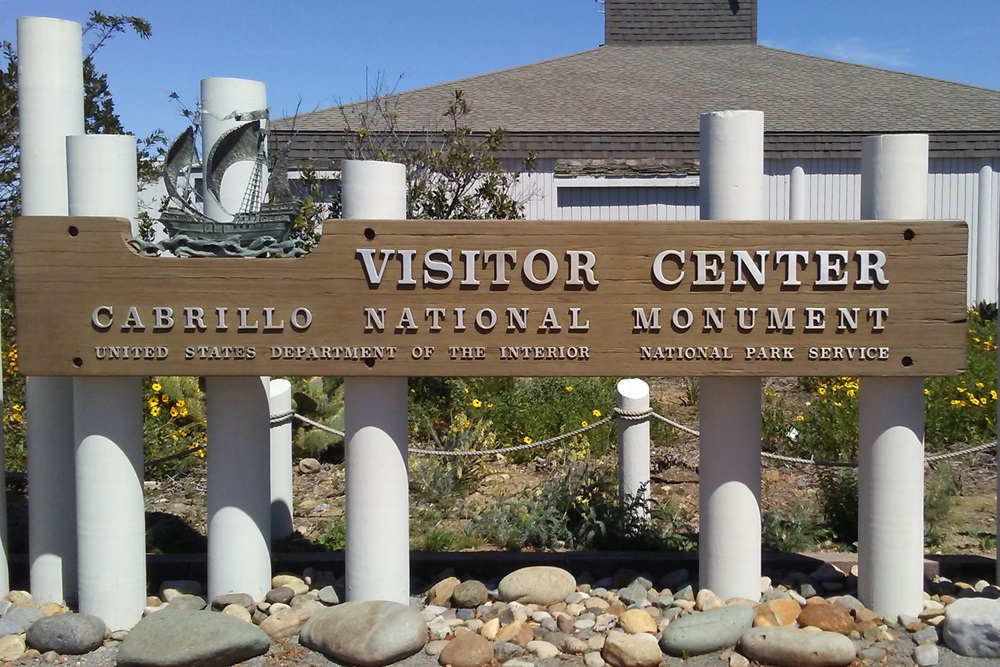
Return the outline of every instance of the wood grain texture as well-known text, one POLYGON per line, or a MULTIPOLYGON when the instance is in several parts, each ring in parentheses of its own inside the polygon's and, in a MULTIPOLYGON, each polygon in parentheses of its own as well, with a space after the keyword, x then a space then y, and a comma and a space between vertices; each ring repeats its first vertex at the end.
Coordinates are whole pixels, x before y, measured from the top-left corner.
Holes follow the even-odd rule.
MULTIPOLYGON (((127 246, 128 221, 105 218, 36 217, 17 220, 15 230, 15 268, 20 367, 26 375, 109 375, 565 376, 842 375, 928 376, 960 374, 965 365, 967 226, 958 221, 778 222, 735 221, 647 222, 466 221, 328 221, 320 245, 301 259, 185 259, 140 257, 127 246), (424 254, 432 249, 453 250, 453 278, 442 286, 425 282, 424 254), (696 285, 695 251, 722 252, 722 286, 696 285), (860 277, 857 251, 884 252, 884 286, 870 270, 873 286, 852 284, 860 277), (745 286, 736 285, 735 251, 746 251, 750 259, 767 250, 763 285, 753 279, 744 261, 745 286), (827 269, 829 278, 846 277, 851 285, 820 286, 819 250, 847 252, 848 264, 827 269), (494 284, 495 262, 483 262, 485 251, 516 251, 517 260, 507 267, 508 285, 494 284), (569 285, 571 252, 592 252, 594 284, 580 271, 580 285, 569 285), (802 285, 791 285, 786 262, 774 261, 778 251, 807 251, 796 273, 802 285), (383 270, 382 251, 393 249, 379 285, 366 279, 361 249, 373 251, 372 270, 383 270), (524 257, 540 248, 555 258, 555 278, 542 286, 548 268, 543 255, 524 271, 524 257), (683 264, 675 253, 663 262, 663 278, 677 285, 656 284, 653 260, 665 250, 684 251, 683 264), (400 250, 413 250, 412 285, 404 285, 400 250), (461 251, 479 251, 472 263, 478 285, 468 284, 461 251), (807 332, 808 309, 825 309, 825 325, 807 332), (660 330, 636 325, 636 308, 649 320, 658 307, 660 330), (384 328, 373 327, 365 308, 384 315, 384 328), (465 328, 458 327, 456 309, 463 308, 465 328), (872 317, 887 312, 882 330, 872 317), (847 325, 858 308, 857 330, 847 325), (440 307, 439 330, 431 326, 440 307)), ((428 279, 444 281, 444 272, 431 269, 428 279)), ((708 265, 705 278, 717 275, 708 265)))

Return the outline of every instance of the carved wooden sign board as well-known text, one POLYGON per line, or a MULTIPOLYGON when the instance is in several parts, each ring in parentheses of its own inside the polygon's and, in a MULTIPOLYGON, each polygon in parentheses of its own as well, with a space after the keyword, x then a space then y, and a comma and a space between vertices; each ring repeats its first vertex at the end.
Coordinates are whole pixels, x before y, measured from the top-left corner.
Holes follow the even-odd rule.
POLYGON ((16 221, 15 266, 19 362, 26 375, 102 376, 191 375, 468 376, 613 376, 808 375, 927 376, 959 374, 965 367, 967 226, 957 221, 780 222, 736 221, 648 222, 466 221, 328 221, 319 244, 307 257, 292 259, 140 257, 127 245, 129 222, 110 218, 37 217, 16 221))

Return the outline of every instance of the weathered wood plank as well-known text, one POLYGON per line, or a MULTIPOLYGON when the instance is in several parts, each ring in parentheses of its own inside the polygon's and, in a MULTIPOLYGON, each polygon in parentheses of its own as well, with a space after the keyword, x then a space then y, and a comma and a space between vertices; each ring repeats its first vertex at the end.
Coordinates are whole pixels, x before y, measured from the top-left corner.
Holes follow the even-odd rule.
POLYGON ((425 376, 900 375, 923 376, 958 374, 965 366, 966 225, 955 221, 789 222, 723 221, 659 222, 419 221, 329 221, 319 247, 302 259, 185 259, 139 257, 126 246, 127 221, 96 218, 21 218, 15 225, 15 259, 20 365, 28 375, 330 375, 425 376))

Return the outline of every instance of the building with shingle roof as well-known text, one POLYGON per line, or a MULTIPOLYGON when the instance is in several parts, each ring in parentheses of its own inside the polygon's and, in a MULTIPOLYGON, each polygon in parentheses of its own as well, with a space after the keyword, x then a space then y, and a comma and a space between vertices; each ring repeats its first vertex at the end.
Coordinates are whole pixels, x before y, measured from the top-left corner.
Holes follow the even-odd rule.
MULTIPOLYGON (((456 88, 462 90, 474 109, 466 120, 475 132, 505 129, 503 155, 513 165, 531 151, 539 157, 537 171, 520 177, 529 219, 697 219, 700 113, 730 109, 758 109, 765 114, 765 169, 769 198, 765 218, 788 218, 790 180, 794 169, 805 176, 809 216, 815 219, 857 219, 860 215, 860 139, 871 134, 917 132, 930 134, 931 180, 928 217, 965 219, 970 225, 970 238, 976 239, 982 198, 988 198, 991 254, 996 255, 996 202, 1000 197, 1000 91, 784 51, 757 44, 757 0, 605 0, 605 44, 589 51, 393 95, 400 131, 417 134, 435 131, 456 88)), ((330 169, 352 152, 344 127, 357 125, 365 103, 320 110, 295 118, 275 121, 274 133, 279 142, 289 141, 291 161, 330 169)), ((989 295, 970 295, 970 300, 996 300, 995 278, 989 295)))

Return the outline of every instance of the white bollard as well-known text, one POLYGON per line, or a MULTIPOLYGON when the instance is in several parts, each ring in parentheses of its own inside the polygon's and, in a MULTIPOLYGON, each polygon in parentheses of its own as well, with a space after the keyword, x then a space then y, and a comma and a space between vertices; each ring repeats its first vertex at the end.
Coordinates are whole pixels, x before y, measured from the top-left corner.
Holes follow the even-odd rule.
MULTIPOLYGON (((699 540, 699 584, 724 598, 741 597, 756 600, 760 595, 761 556, 760 491, 761 388, 759 379, 743 377, 707 377, 701 379, 700 393, 699 540)), ((700 130, 701 160, 701 219, 759 219, 763 213, 763 114, 758 111, 724 111, 702 114, 700 130)))
MULTIPOLYGON (((260 377, 229 377, 207 379, 206 399, 208 410, 208 588, 210 599, 221 594, 236 592, 248 593, 260 600, 269 589, 271 580, 270 541, 271 534, 268 387, 260 377)), ((265 87, 261 82, 228 78, 208 78, 201 81, 203 156, 208 156, 219 137, 246 120, 235 120, 234 112, 244 114, 265 109, 267 105, 265 87)), ((249 163, 239 163, 226 172, 222 185, 222 207, 206 194, 205 214, 215 220, 228 221, 239 208, 253 168, 249 163)), ((206 169, 204 180, 207 188, 211 173, 206 169)))
MULTIPOLYGON (((143 412, 141 379, 132 377, 73 378, 76 455, 77 530, 79 598, 79 611, 100 617, 110 629, 129 629, 141 619, 146 600, 145 515, 143 499, 143 412)), ((128 135, 67 136, 69 215, 91 216, 106 215, 132 219, 138 216, 136 138, 128 135)))
POLYGON ((641 379, 623 379, 617 384, 616 405, 619 414, 617 422, 619 491, 619 508, 632 510, 634 516, 632 520, 638 522, 647 522, 649 515, 650 487, 650 429, 649 418, 650 398, 649 385, 641 379), (642 504, 635 502, 641 496, 642 504))
MULTIPOLYGON (((293 531, 292 436, 293 429, 291 416, 283 423, 270 426, 270 471, 271 535, 272 539, 283 539, 289 537, 293 531)), ((291 410, 291 384, 287 379, 270 380, 269 387, 269 410, 272 417, 288 414, 291 410)))
POLYGON ((791 220, 804 220, 808 219, 809 204, 807 192, 805 171, 802 166, 796 165, 792 170, 790 174, 789 185, 789 211, 788 218, 791 220))
MULTIPOLYGON (((887 618, 899 614, 916 615, 922 610, 924 537, 923 515, 924 479, 924 413, 923 378, 862 378, 859 393, 859 597, 868 608, 887 618)), ((884 135, 863 138, 862 143, 862 176, 861 217, 869 220, 918 219, 926 218, 928 161, 928 135, 884 135)))
MULTIPOLYGON (((346 546, 345 550, 346 596, 350 601, 385 600, 408 604, 409 597, 408 403, 407 378, 347 377, 345 383, 346 546)), ((406 215, 406 189, 405 168, 402 164, 368 161, 343 161, 342 166, 343 217, 357 219, 403 219, 406 215)))
MULTIPOLYGON (((82 27, 77 23, 47 18, 28 17, 17 20, 18 78, 22 215, 67 215, 66 137, 84 133, 82 55, 82 27)), ((76 594, 77 563, 76 540, 76 514, 72 384, 71 378, 26 378, 28 475, 30 588, 36 602, 62 602, 76 594)))
POLYGON ((976 261, 976 285, 974 303, 989 302, 996 303, 998 299, 996 285, 993 275, 996 268, 991 261, 990 250, 995 247, 990 242, 991 233, 994 228, 994 221, 992 212, 993 174, 992 168, 988 165, 981 168, 978 181, 977 232, 976 234, 977 244, 975 255, 976 261))
POLYGON ((207 433, 208 581, 209 600, 226 593, 248 593, 256 600, 261 600, 270 588, 271 576, 270 547, 270 506, 268 488, 270 469, 268 460, 269 446, 268 428, 269 416, 267 390, 260 377, 213 377, 206 380, 207 433))

